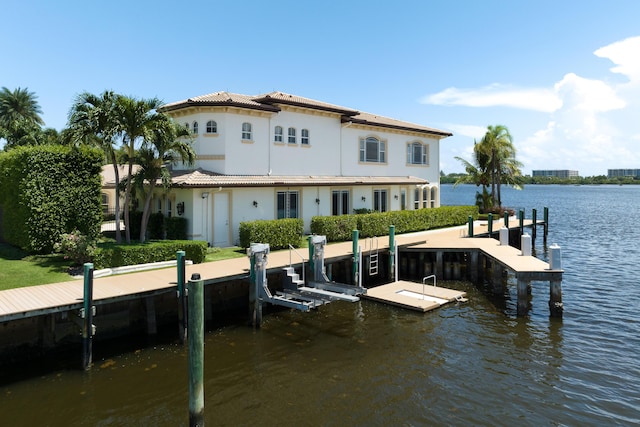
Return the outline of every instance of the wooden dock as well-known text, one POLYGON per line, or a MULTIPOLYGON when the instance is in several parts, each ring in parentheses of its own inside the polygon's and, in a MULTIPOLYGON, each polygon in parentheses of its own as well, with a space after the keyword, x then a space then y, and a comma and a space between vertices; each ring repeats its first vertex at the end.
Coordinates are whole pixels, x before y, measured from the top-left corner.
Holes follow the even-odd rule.
POLYGON ((369 299, 416 311, 426 312, 440 307, 445 304, 457 301, 465 301, 466 293, 461 291, 425 284, 400 280, 384 285, 374 287, 367 290, 367 294, 361 296, 364 298, 369 299))
MULTIPOLYGON (((500 246, 496 240, 485 238, 466 238, 465 226, 445 229, 406 234, 396 236, 396 241, 400 250, 410 247, 414 250, 438 250, 442 251, 461 250, 477 253, 481 252, 491 259, 516 272, 521 280, 561 280, 562 271, 549 271, 547 263, 530 256, 522 257, 518 249, 507 246, 500 246)), ((75 279, 66 282, 0 291, 0 323, 14 320, 79 309, 82 307, 83 293, 83 281, 75 279)), ((93 288, 95 305, 108 304, 114 302, 145 298, 160 294, 176 291, 177 274, 175 267, 120 275, 95 278, 93 288)), ((186 266, 186 280, 194 273, 199 273, 206 285, 246 277, 249 273, 249 262, 247 257, 186 266)), ((300 257, 285 250, 269 253, 268 271, 279 270, 291 264, 295 265, 300 263, 300 257)), ((329 261, 349 258, 353 256, 351 242, 344 242, 325 246, 325 259, 329 261)), ((380 242, 379 250, 388 249, 388 238, 383 236, 378 238, 380 242)), ((482 230, 482 221, 477 221, 475 226, 477 230, 482 230)), ((304 260, 308 263, 308 254, 304 253, 304 260)), ((497 221, 496 228, 501 225, 497 221)))

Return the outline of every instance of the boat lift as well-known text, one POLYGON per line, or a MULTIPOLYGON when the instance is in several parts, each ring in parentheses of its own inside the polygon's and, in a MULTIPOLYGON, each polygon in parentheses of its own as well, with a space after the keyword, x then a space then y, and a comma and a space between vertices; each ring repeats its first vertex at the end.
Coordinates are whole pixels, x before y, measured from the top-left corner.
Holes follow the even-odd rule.
MULTIPOLYGON (((265 302, 306 312, 332 301, 340 300, 352 302, 359 302, 359 295, 366 293, 366 289, 360 286, 355 286, 333 282, 327 278, 324 265, 324 247, 326 243, 326 236, 310 236, 310 265, 314 278, 305 284, 305 279, 300 279, 299 275, 291 265, 283 269, 283 291, 277 291, 275 295, 269 290, 267 278, 267 265, 270 249, 269 244, 255 243, 246 251, 251 263, 250 276, 251 283, 249 291, 250 307, 250 322, 256 327, 260 327, 262 320, 262 306, 265 302)), ((305 267, 303 258, 302 263, 303 272, 305 267)))

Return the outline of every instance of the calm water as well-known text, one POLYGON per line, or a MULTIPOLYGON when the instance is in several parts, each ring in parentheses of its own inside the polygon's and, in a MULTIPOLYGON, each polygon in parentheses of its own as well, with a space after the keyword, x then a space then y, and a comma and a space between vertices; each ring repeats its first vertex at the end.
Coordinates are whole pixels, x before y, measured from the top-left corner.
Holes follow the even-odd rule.
MULTIPOLYGON (((504 300, 494 301, 466 282, 448 282, 449 286, 468 291, 470 303, 450 306, 423 315, 366 301, 354 304, 335 302, 312 313, 285 311, 269 314, 259 332, 240 324, 212 331, 206 335, 205 390, 206 425, 289 425, 304 426, 383 425, 576 426, 635 425, 640 423, 639 303, 637 285, 640 202, 640 186, 529 186, 522 191, 504 190, 503 201, 507 206, 538 210, 541 219, 544 205, 550 208, 551 225, 548 243, 558 243, 562 248, 564 319, 548 318, 548 284, 534 281, 530 317, 517 319, 514 285, 504 300)), ((64 370, 0 387, 0 420, 1 425, 156 426, 188 425, 187 356, 181 345, 165 344, 97 361, 91 373, 64 370)), ((472 204, 475 187, 442 188, 442 204, 472 204)), ((543 258, 546 253, 539 236, 535 251, 543 258)))

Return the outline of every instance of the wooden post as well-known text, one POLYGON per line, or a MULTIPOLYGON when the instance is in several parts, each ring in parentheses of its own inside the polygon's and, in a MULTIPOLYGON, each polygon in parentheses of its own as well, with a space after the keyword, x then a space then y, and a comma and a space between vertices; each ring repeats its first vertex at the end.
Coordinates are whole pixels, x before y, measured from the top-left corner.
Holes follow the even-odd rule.
POLYGON ((358 252, 358 243, 359 231, 356 229, 352 231, 352 250, 353 254, 352 275, 352 283, 357 286, 359 282, 358 275, 361 274, 360 271, 358 252))
POLYGON ((517 286, 517 316, 525 316, 528 311, 529 287, 530 283, 529 281, 518 277, 517 286))
POLYGON ((473 216, 469 215, 468 218, 468 237, 472 237, 474 236, 473 221, 473 216))
POLYGON ((469 263, 467 269, 468 279, 474 284, 478 284, 478 263, 479 253, 476 249, 476 251, 471 251, 469 255, 469 263))
POLYGON ((177 251, 177 287, 178 309, 178 327, 180 341, 183 345, 187 337, 187 300, 185 282, 185 251, 177 251))
POLYGON ((532 209, 532 244, 535 249, 535 241, 537 233, 537 209, 533 208, 535 209, 532 209))
POLYGON ((562 291, 561 280, 551 280, 550 283, 550 293, 549 308, 551 317, 555 317, 562 318, 563 314, 562 291))
POLYGON ((543 242, 546 247, 547 241, 548 230, 549 220, 549 211, 548 207, 544 207, 543 234, 543 242))
POLYGON ((524 232, 524 210, 520 209, 518 213, 519 221, 519 235, 522 236, 524 232))
POLYGON ((389 274, 391 283, 396 281, 395 272, 395 249, 396 251, 395 242, 395 226, 390 224, 389 229, 389 274))
POLYGON ((443 276, 444 272, 444 252, 442 251, 437 251, 436 254, 436 259, 434 268, 436 276, 437 277, 441 278, 441 280, 445 277, 443 276))
POLYGON ((504 217, 504 227, 509 228, 509 215, 508 211, 505 211, 504 214, 503 219, 504 217))
POLYGON ((82 340, 83 354, 82 365, 84 370, 88 370, 91 366, 92 362, 92 348, 93 326, 92 322, 93 316, 93 277, 94 267, 92 263, 84 263, 84 284, 83 307, 81 315, 83 320, 82 325, 82 340))
POLYGON ((203 378, 204 364, 204 302, 203 283, 198 273, 194 273, 188 283, 188 347, 189 351, 188 355, 189 363, 189 427, 204 426, 204 382, 203 378))
POLYGON ((490 238, 492 237, 493 229, 493 215, 494 214, 490 213, 488 215, 488 234, 490 238))
POLYGON ((499 295, 504 294, 503 275, 503 270, 502 266, 499 262, 495 260, 491 260, 492 270, 492 288, 494 295, 499 295))

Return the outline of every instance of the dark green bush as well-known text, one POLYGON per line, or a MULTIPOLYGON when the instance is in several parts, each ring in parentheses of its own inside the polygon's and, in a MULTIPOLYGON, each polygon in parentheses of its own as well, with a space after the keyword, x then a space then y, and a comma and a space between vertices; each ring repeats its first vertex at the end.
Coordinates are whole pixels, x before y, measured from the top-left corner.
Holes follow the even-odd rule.
POLYGON ((124 244, 108 243, 100 244, 94 255, 93 261, 95 269, 150 263, 154 262, 167 261, 176 259, 176 252, 180 250, 184 250, 186 259, 191 260, 195 263, 202 263, 206 256, 208 243, 205 241, 183 240, 166 240, 164 241, 149 241, 144 243, 134 244, 124 244))
POLYGON ((300 247, 304 230, 303 219, 292 219, 264 220, 260 220, 248 222, 241 222, 239 228, 240 242, 240 246, 247 248, 253 243, 269 243, 270 249, 274 250, 288 248, 290 244, 295 247, 300 247))
POLYGON ((343 215, 339 216, 312 216, 310 228, 312 234, 327 236, 327 241, 345 241, 351 239, 353 230, 358 228, 358 223, 355 215, 343 215))
POLYGON ((149 214, 149 218, 147 231, 149 240, 160 240, 165 238, 164 223, 165 225, 165 216, 159 212, 149 214))
POLYGON ((171 217, 169 218, 165 218, 166 238, 170 240, 187 240, 187 219, 182 217, 171 217))
POLYGON ((3 221, 4 239, 9 243, 32 253, 44 253, 51 252, 55 243, 60 241, 61 235, 76 229, 92 240, 98 237, 102 221, 101 192, 101 168, 103 157, 101 150, 90 148, 77 148, 55 145, 19 147, 0 154, 0 203, 3 207, 3 221))

